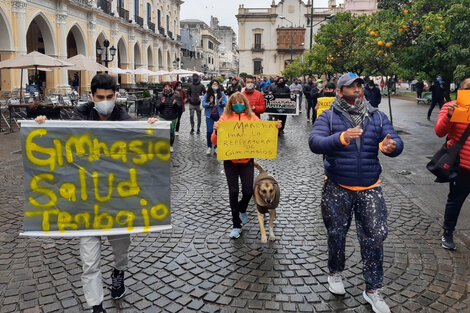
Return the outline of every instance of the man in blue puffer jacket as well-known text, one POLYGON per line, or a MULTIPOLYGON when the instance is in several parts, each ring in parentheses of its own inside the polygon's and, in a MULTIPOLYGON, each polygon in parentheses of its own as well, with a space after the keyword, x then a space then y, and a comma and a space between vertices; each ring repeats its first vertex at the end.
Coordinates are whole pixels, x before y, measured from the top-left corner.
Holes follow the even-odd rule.
POLYGON ((355 217, 363 262, 363 273, 366 284, 366 288, 363 294, 365 300, 371 304, 374 312, 391 312, 379 291, 383 282, 383 242, 387 235, 387 211, 380 184, 381 166, 378 159, 379 150, 386 155, 392 157, 398 156, 403 151, 403 143, 385 114, 372 106, 365 100, 362 86, 365 82, 355 74, 349 73, 341 76, 337 85, 337 95, 329 110, 324 111, 315 122, 309 140, 309 144, 312 152, 325 155, 324 162, 326 179, 322 194, 321 207, 323 219, 327 230, 329 256, 328 265, 330 274, 328 277, 329 289, 333 294, 345 295, 341 273, 344 269, 345 261, 345 241, 353 213, 355 217))

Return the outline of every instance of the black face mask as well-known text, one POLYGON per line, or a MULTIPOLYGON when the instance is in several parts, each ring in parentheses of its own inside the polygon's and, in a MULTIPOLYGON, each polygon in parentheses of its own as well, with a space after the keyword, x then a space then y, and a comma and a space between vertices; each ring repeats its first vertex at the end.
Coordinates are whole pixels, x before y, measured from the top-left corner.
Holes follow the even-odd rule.
POLYGON ((278 86, 280 87, 284 87, 285 86, 285 82, 278 82, 278 86))
POLYGON ((343 95, 343 99, 350 104, 352 103, 354 104, 356 103, 356 99, 359 99, 359 96, 354 95, 350 96, 343 95))
POLYGON ((325 92, 322 94, 326 97, 335 97, 336 95, 336 93, 334 92, 325 92))
POLYGON ((309 81, 311 82, 308 82, 309 85, 313 85, 313 81, 309 81))

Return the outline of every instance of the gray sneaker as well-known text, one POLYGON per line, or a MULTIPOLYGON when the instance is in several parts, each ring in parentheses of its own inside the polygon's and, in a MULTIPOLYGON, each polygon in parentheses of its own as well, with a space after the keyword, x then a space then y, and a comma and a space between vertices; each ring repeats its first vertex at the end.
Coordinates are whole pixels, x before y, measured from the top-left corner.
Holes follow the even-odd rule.
POLYGON ((345 295, 345 290, 344 285, 342 279, 341 273, 333 273, 335 274, 331 274, 328 276, 328 280, 329 288, 328 286, 329 291, 336 295, 345 295))
POLYGON ((389 307, 384 300, 382 295, 380 291, 378 290, 374 290, 370 291, 364 291, 363 294, 364 299, 371 305, 374 312, 379 313, 389 313, 391 312, 389 307))

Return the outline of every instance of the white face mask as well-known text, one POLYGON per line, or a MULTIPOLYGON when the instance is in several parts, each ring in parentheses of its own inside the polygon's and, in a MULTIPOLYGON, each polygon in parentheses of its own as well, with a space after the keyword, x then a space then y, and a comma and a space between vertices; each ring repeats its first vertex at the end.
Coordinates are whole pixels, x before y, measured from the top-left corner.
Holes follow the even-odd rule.
POLYGON ((317 86, 320 90, 323 86, 320 82, 317 86))
POLYGON ((254 84, 252 83, 247 83, 246 86, 246 88, 250 90, 254 88, 254 84))
POLYGON ((110 115, 113 110, 115 106, 115 100, 102 101, 98 102, 94 101, 90 95, 89 97, 92 102, 94 102, 94 109, 100 114, 105 116, 110 115))
POLYGON ((217 86, 212 86, 212 89, 215 91, 217 91, 219 87, 217 86))

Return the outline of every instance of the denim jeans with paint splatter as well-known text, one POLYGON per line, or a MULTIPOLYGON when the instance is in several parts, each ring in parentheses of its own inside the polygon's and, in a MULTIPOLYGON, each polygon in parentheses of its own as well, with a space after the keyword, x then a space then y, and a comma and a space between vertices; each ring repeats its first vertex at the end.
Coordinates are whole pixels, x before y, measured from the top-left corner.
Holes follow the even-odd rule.
POLYGON ((361 254, 363 262, 363 274, 366 284, 367 290, 375 290, 382 287, 383 277, 383 242, 387 236, 388 231, 387 220, 387 210, 380 186, 370 189, 362 191, 353 191, 342 187, 328 179, 324 184, 321 203, 322 214, 328 235, 328 244, 329 256, 328 265, 330 273, 338 273, 343 271, 345 266, 345 248, 346 236, 351 223, 353 214, 355 214, 356 228, 361 250, 361 254))

